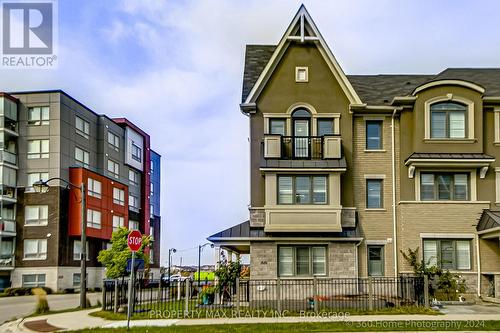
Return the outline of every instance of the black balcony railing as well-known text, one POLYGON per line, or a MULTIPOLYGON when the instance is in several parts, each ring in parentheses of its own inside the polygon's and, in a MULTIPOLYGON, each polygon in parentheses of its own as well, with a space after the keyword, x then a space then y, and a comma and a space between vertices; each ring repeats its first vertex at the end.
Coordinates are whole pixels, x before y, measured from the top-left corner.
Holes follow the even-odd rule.
POLYGON ((283 159, 323 159, 323 136, 281 136, 281 150, 283 159))

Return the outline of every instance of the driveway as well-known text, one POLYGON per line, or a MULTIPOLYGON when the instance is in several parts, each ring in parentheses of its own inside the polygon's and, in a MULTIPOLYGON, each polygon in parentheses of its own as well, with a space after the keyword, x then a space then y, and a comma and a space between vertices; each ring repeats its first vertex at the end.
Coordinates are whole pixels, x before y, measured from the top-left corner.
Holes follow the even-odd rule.
MULTIPOLYGON (((36 296, 18 296, 16 297, 4 297, 0 298, 0 324, 4 323, 4 322, 13 318, 20 318, 33 313, 36 303, 36 296)), ((79 302, 80 294, 57 294, 55 295, 48 295, 48 302, 51 310, 62 310, 74 308, 79 306, 79 302)), ((93 306, 101 299, 102 295, 101 293, 88 293, 87 296, 93 306)))

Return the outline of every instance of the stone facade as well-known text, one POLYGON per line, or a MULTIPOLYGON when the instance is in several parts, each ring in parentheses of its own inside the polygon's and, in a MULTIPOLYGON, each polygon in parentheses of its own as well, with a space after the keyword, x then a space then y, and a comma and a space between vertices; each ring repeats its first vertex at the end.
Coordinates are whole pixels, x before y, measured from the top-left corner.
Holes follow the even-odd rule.
POLYGON ((328 248, 328 267, 330 277, 341 278, 352 278, 357 277, 357 257, 356 244, 352 242, 330 242, 328 248))
POLYGON ((249 209, 250 215, 250 223, 251 227, 264 227, 266 220, 265 211, 264 209, 256 208, 251 208, 249 209))

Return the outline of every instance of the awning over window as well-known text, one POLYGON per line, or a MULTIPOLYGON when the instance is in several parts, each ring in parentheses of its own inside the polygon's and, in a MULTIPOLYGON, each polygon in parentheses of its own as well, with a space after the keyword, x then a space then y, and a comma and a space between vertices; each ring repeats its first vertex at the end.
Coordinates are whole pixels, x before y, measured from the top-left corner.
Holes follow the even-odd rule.
POLYGON ((484 210, 482 215, 476 228, 477 231, 481 238, 500 238, 500 211, 484 210))

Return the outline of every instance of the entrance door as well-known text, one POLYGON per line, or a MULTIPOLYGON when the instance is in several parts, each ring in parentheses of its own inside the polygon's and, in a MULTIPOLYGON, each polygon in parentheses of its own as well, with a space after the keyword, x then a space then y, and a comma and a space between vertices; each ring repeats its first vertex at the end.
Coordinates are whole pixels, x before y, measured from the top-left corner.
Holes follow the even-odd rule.
POLYGON ((299 158, 309 158, 309 119, 294 119, 294 157, 299 158))

